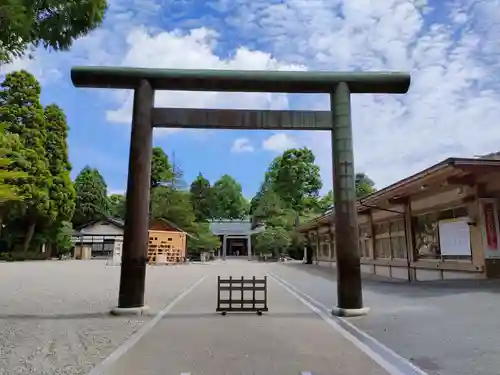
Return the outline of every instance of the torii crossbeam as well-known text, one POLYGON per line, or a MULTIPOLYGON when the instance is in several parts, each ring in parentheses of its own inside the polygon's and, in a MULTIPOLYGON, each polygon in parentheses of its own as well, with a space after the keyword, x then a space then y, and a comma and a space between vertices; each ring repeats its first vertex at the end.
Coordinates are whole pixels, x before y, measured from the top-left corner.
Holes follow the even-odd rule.
POLYGON ((352 94, 374 93, 403 94, 409 90, 411 74, 402 72, 344 72, 269 71, 197 70, 158 69, 115 67, 74 67, 71 71, 72 82, 77 87, 124 89, 134 89, 134 97, 128 175, 126 212, 118 307, 112 311, 117 314, 142 312, 145 308, 144 301, 150 191, 150 183, 153 127, 234 129, 317 130, 330 130, 332 134, 333 177, 335 201, 335 219, 338 304, 331 313, 343 315, 359 315, 368 312, 363 306, 357 222, 350 98, 352 94), (293 111, 219 110, 164 108, 154 108, 154 90, 307 93, 329 93, 331 100, 331 111, 293 111))

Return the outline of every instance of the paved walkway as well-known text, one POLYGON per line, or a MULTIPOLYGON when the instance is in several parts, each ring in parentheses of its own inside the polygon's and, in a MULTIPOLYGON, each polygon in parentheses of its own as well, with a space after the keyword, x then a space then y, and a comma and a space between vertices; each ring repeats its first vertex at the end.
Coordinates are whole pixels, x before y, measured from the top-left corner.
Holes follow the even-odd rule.
POLYGON ((386 371, 333 328, 323 319, 273 279, 268 276, 268 290, 269 312, 262 315, 228 313, 226 317, 215 313, 217 275, 238 277, 245 276, 263 276, 267 271, 266 265, 237 261, 233 261, 228 264, 210 267, 203 267, 205 278, 174 305, 156 325, 146 333, 130 348, 124 352, 125 347, 120 348, 108 361, 107 366, 95 369, 95 373, 110 375, 177 375, 181 374, 202 375, 295 375, 309 373, 313 375, 389 375, 386 371))

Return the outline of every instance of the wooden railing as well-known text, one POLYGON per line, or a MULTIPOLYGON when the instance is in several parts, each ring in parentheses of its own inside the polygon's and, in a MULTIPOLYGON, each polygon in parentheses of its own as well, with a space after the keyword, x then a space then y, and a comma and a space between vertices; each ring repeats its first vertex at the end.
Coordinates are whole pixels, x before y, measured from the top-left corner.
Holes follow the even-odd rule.
POLYGON ((244 277, 238 278, 229 277, 229 279, 222 279, 219 275, 218 280, 217 305, 216 311, 221 312, 223 316, 228 312, 255 312, 259 315, 268 311, 267 302, 267 276, 265 276, 261 279, 257 279, 254 275, 252 278, 245 279, 244 277), (249 294, 253 297, 245 299, 245 295, 249 294), (229 295, 223 297, 221 296, 222 292, 229 295), (261 294, 260 299, 257 295, 257 293, 261 294))

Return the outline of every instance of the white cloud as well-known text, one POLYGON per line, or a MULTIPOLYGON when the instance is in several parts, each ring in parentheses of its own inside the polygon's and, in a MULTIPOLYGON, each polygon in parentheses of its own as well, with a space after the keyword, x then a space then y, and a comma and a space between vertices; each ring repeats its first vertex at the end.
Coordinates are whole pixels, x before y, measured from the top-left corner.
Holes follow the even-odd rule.
MULTIPOLYGON (((217 33, 204 28, 191 30, 188 34, 177 31, 153 34, 142 28, 138 28, 131 31, 127 37, 128 51, 120 64, 126 66, 134 66, 155 68, 212 69, 255 70, 304 70, 303 66, 286 64, 274 59, 270 54, 259 51, 252 51, 244 47, 238 49, 230 58, 222 59, 215 54, 214 50, 217 44, 217 33)), ((155 106, 160 107, 216 108, 275 109, 288 107, 287 97, 283 94, 259 93, 230 93, 208 92, 184 92, 165 91, 156 93, 155 106)), ((107 119, 112 122, 130 123, 133 96, 131 92, 117 92, 119 99, 119 108, 107 112, 107 119)))
POLYGON ((232 146, 231 148, 231 152, 236 153, 254 152, 254 148, 251 144, 249 139, 247 138, 239 138, 234 141, 232 146))
MULTIPOLYGON (((500 148, 500 127, 496 125, 500 114, 500 25, 500 0, 454 0, 434 3, 431 8, 425 0, 391 0, 381 1, 359 0, 285 0, 278 4, 269 0, 212 0, 206 1, 219 17, 203 16, 189 8, 189 2, 130 0, 112 0, 107 25, 76 44, 71 54, 44 55, 44 60, 36 62, 46 69, 60 67, 67 70, 73 63, 181 68, 302 70, 306 65, 309 69, 338 70, 409 70, 412 75, 412 84, 408 95, 360 95, 352 97, 355 160, 357 168, 369 174, 381 187, 450 156, 469 156, 491 152, 500 148), (160 29, 155 21, 174 6, 189 19, 190 31, 160 29), (226 53, 236 39, 239 47, 226 53)), ((168 92, 157 95, 156 105, 208 108, 285 108, 289 105, 313 109, 328 108, 329 102, 325 96, 303 99, 296 104, 293 97, 283 95, 168 92)), ((331 137, 323 132, 300 132, 300 143, 312 148, 322 169, 326 190, 331 179, 331 137)), ((107 114, 109 121, 130 123, 131 93, 122 91, 111 94, 107 90, 106 95, 111 107, 107 114)), ((278 133, 269 140, 286 142, 289 137, 278 133)))
POLYGON ((279 153, 291 148, 297 147, 297 143, 292 137, 285 133, 276 133, 271 136, 262 142, 263 149, 270 151, 279 153))
POLYGON ((28 71, 34 75, 42 85, 54 82, 61 78, 62 76, 61 72, 57 68, 51 67, 45 67, 40 64, 36 57, 47 56, 48 53, 39 51, 35 53, 35 57, 33 59, 28 57, 15 59, 11 64, 0 65, 0 76, 8 74, 14 71, 23 70, 28 71))
MULTIPOLYGON (((500 114, 499 65, 500 47, 497 41, 500 36, 500 14, 494 11, 500 4, 499 0, 456 0, 438 3, 431 8, 426 1, 390 0, 380 2, 365 0, 312 0, 306 1, 288 0, 276 5, 264 0, 257 1, 235 0, 238 5, 226 20, 235 30, 255 36, 277 57, 296 64, 305 64, 311 69, 342 70, 409 70, 412 74, 412 84, 408 95, 360 95, 352 97, 355 159, 358 170, 366 171, 381 187, 450 156, 470 156, 500 149, 500 127, 493 125, 500 114)), ((331 180, 331 138, 327 133, 301 133, 301 140, 315 151, 326 184, 331 180)), ((326 96, 318 102, 316 96, 315 101, 306 99, 299 104, 301 108, 328 108, 329 104, 326 96)))

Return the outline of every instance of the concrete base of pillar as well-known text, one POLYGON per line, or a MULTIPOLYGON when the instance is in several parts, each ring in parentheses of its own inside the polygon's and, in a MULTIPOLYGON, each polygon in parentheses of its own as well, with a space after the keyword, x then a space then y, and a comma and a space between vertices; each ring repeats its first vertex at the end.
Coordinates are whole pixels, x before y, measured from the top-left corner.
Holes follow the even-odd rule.
POLYGON ((148 306, 144 306, 142 307, 126 308, 122 308, 118 307, 114 308, 110 311, 110 314, 116 316, 123 316, 138 315, 142 315, 149 310, 148 306))
POLYGON ((333 316, 344 317, 353 317, 366 315, 369 313, 370 309, 371 308, 367 307, 356 309, 346 309, 337 307, 333 307, 331 312, 333 316))

